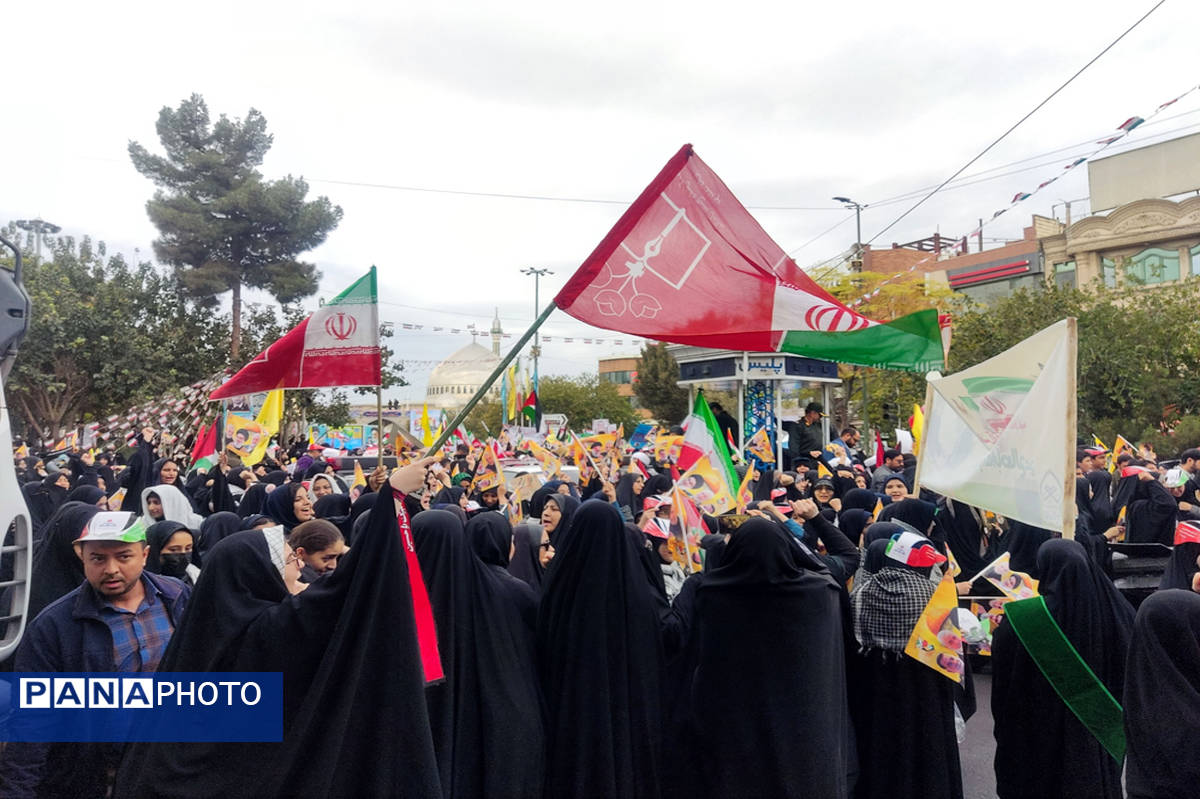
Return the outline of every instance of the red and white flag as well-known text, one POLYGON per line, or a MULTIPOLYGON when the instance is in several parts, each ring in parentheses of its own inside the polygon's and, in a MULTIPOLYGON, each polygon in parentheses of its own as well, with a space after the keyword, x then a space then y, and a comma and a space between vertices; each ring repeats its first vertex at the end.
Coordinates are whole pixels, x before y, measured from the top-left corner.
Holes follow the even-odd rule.
POLYGON ((338 386, 375 386, 381 383, 381 367, 376 280, 376 270, 373 266, 369 272, 270 346, 211 394, 210 399, 220 399, 279 388, 316 388, 338 386))
POLYGON ((1190 542, 1200 543, 1200 522, 1190 521, 1179 522, 1176 528, 1174 540, 1174 545, 1178 545, 1190 542))
POLYGON ((924 371, 942 368, 944 360, 937 311, 931 308, 886 323, 868 319, 835 299, 802 271, 771 238, 712 170, 686 144, 641 194, 554 299, 557 306, 572 316, 594 326, 662 341, 733 350, 790 352, 860 365, 924 371))

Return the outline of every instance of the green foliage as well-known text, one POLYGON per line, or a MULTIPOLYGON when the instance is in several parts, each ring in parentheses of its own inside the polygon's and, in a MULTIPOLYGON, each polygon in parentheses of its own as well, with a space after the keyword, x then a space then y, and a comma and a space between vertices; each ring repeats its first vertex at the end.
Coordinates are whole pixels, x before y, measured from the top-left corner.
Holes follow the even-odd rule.
MULTIPOLYGON (((482 439, 490 435, 497 435, 502 428, 501 419, 502 405, 498 399, 484 398, 471 410, 464 423, 466 430, 482 439)), ((545 382, 546 378, 543 378, 541 382, 545 382)))
MULTIPOLYGON (((828 409, 832 428, 838 429, 867 420, 871 428, 878 428, 889 441, 893 428, 906 427, 913 405, 922 403, 925 395, 925 375, 910 372, 841 365, 838 372, 844 384, 834 390, 832 407, 828 409), (898 419, 885 420, 885 403, 899 408, 898 419), (865 410, 862 402, 864 381, 867 388, 867 402, 865 410)), ((942 313, 949 313, 956 319, 969 308, 968 299, 942 286, 926 287, 923 274, 917 272, 900 277, 883 273, 838 271, 828 276, 820 282, 836 299, 848 304, 877 290, 876 294, 854 308, 871 319, 887 321, 934 306, 942 313)), ((864 439, 872 436, 864 431, 864 439)))
POLYGON ((159 271, 148 262, 132 266, 120 256, 107 257, 104 243, 62 237, 46 240, 43 262, 27 260, 24 281, 33 306, 30 328, 5 389, 28 434, 50 437, 66 424, 101 419, 177 387, 211 375, 226 365, 225 338, 229 317, 215 316, 189 301, 173 275, 159 271))
MULTIPOLYGON (((408 382, 403 375, 403 362, 392 360, 396 353, 388 346, 387 339, 394 337, 394 329, 390 322, 381 326, 380 331, 381 359, 382 368, 381 372, 382 388, 386 390, 390 388, 407 386, 408 382)), ((376 391, 375 387, 357 387, 354 392, 359 395, 375 395, 376 391)))
POLYGON ((180 280, 192 297, 211 307, 227 292, 232 292, 233 322, 231 352, 237 362, 241 345, 241 293, 243 285, 266 290, 282 304, 292 303, 314 293, 319 275, 314 265, 297 260, 299 255, 320 245, 341 220, 342 211, 324 196, 307 202, 308 184, 301 178, 288 177, 268 182, 257 169, 273 142, 264 117, 252 108, 243 120, 232 120, 223 115, 213 124, 202 96, 194 94, 176 109, 162 108, 156 128, 165 155, 153 154, 139 143, 130 142, 128 149, 135 168, 159 187, 147 205, 148 216, 161 233, 153 245, 158 259, 175 267, 180 280))
MULTIPOLYGON (((1131 438, 1141 433, 1159 431, 1180 418, 1200 413, 1200 399, 1195 390, 1195 375, 1200 373, 1200 338, 1194 331, 1195 310, 1200 300, 1200 279, 1158 287, 1106 289, 1100 286, 1077 289, 1052 286, 1018 292, 989 307, 969 311, 956 317, 948 371, 954 372, 983 361, 1067 316, 1078 318, 1078 428, 1080 437, 1088 441, 1093 433, 1110 445, 1116 432, 1131 438)), ((1164 438, 1157 439, 1168 452, 1199 443, 1178 432, 1170 446, 1164 438)))
POLYGON ((542 377, 539 381, 539 397, 544 413, 561 413, 567 415, 569 427, 576 430, 585 429, 595 418, 605 418, 614 424, 624 424, 627 432, 631 431, 638 421, 629 400, 620 396, 614 384, 600 381, 597 375, 589 374, 575 377, 542 377))
MULTIPOLYGON (((1190 415, 1168 419, 1158 426, 1144 428, 1134 441, 1149 443, 1161 459, 1173 459, 1178 457, 1182 451, 1200 444, 1200 415, 1190 415)), ((1106 438, 1104 434, 1097 433, 1105 443, 1111 446, 1115 436, 1111 434, 1106 438)))
POLYGON ((679 378, 679 366, 673 357, 667 352, 667 344, 646 342, 641 353, 641 360, 633 387, 639 401, 660 423, 669 425, 678 424, 688 413, 688 391, 676 385, 679 378))

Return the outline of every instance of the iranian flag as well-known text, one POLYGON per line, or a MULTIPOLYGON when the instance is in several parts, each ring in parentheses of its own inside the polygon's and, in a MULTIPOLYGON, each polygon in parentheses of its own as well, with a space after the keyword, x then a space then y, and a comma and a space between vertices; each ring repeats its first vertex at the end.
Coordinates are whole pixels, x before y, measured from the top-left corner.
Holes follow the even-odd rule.
POLYGON ((279 388, 317 388, 339 386, 376 386, 380 384, 381 362, 378 328, 376 270, 373 266, 369 272, 271 345, 211 394, 210 399, 220 399, 279 388))
POLYGON ((728 447, 713 413, 702 393, 698 393, 692 411, 684 421, 685 432, 677 465, 681 471, 687 472, 703 458, 707 457, 709 464, 723 482, 728 493, 733 497, 739 484, 728 447))
POLYGON ((926 372, 943 368, 944 355, 937 311, 933 307, 886 323, 870 319, 839 302, 802 271, 771 238, 712 170, 685 144, 629 208, 555 298, 556 306, 589 325, 657 340, 720 349, 793 353, 851 364, 926 372))

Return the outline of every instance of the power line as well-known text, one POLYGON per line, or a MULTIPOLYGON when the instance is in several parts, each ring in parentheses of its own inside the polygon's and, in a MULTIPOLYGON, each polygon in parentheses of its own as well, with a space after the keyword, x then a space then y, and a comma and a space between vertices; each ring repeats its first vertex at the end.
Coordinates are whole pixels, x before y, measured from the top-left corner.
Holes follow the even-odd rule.
POLYGON ((893 227, 915 210, 981 158, 1044 106, 1110 50, 1167 1, 1159 0, 1156 4, 1050 94, 1014 124, 940 184, 872 237, 866 243, 871 243, 893 227))
MULTIPOLYGON (((631 201, 625 200, 525 194, 446 189, 390 184, 311 178, 308 182, 413 192, 491 198, 574 203, 625 205, 629 205, 631 201)), ((753 210, 827 211, 842 210, 841 206, 823 206, 817 207, 795 206, 746 206, 753 210)))

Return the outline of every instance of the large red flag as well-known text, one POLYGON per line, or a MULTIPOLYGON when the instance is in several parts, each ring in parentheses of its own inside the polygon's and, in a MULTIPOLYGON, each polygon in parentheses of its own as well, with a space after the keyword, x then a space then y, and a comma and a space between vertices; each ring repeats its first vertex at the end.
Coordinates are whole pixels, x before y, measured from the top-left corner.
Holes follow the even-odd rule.
POLYGON ((805 274, 767 234, 713 171, 685 144, 641 194, 554 299, 557 306, 575 318, 595 326, 663 341, 734 350, 789 352, 868 366, 926 371, 944 366, 937 312, 932 308, 886 323, 870 320, 835 299, 805 274))
POLYGON ((381 363, 375 266, 370 272, 271 345, 211 394, 210 399, 219 399, 281 388, 315 388, 337 386, 374 386, 380 383, 381 363))

